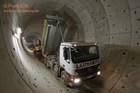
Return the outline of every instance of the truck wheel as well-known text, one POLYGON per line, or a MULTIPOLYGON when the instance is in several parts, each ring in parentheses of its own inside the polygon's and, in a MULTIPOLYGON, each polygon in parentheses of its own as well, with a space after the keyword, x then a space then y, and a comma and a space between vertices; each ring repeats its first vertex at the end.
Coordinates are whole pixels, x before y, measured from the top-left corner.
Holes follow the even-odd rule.
POLYGON ((59 75, 58 66, 56 65, 54 65, 54 73, 57 78, 59 75))
POLYGON ((62 70, 61 74, 61 78, 65 86, 68 87, 69 86, 68 83, 68 79, 64 70, 63 72, 62 70))
POLYGON ((46 58, 45 57, 44 63, 46 66, 46 67, 50 69, 50 67, 46 58))
POLYGON ((49 62, 46 62, 46 66, 49 70, 50 68, 50 67, 48 63, 49 62))

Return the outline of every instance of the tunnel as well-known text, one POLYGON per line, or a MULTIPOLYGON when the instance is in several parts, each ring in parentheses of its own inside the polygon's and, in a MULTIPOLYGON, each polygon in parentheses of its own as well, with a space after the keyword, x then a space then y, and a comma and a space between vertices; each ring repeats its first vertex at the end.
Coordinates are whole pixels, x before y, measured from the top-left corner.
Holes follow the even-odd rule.
POLYGON ((140 93, 140 0, 0 0, 0 93, 140 93), (35 57, 29 54, 28 52, 32 52, 28 47, 32 44, 38 39, 41 39, 42 30, 43 25, 43 21, 46 15, 57 15, 67 20, 70 26, 66 38, 66 42, 96 42, 99 47, 100 58, 101 64, 101 74, 100 76, 84 82, 84 85, 78 88, 70 88, 66 87, 61 83, 59 79, 54 76, 51 71, 47 69, 43 63, 38 61, 35 57), (19 36, 14 36, 14 34, 19 32, 23 33, 19 36), (24 45, 24 41, 29 44, 24 45))

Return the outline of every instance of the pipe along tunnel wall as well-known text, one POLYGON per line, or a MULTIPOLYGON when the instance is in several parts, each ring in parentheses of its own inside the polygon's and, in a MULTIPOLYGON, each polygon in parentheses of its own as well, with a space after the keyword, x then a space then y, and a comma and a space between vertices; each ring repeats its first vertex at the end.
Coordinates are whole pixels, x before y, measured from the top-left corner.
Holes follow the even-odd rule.
MULTIPOLYGON (((41 88, 35 89, 32 84, 34 81, 27 69, 23 66, 26 59, 22 60, 19 56, 18 49, 13 40, 13 36, 12 31, 15 31, 18 26, 22 26, 24 36, 28 35, 34 32, 36 28, 38 32, 41 28, 41 21, 46 14, 59 14, 66 18, 71 24, 75 23, 70 29, 68 34, 67 41, 90 42, 96 42, 99 46, 100 50, 101 64, 101 69, 102 73, 101 76, 86 82, 86 85, 94 90, 95 93, 139 93, 140 91, 140 31, 140 0, 40 0, 36 1, 18 0, 14 0, 9 2, 11 3, 15 2, 22 3, 26 3, 30 4, 30 7, 35 8, 41 11, 38 13, 8 13, 0 12, 0 44, 1 42, 0 51, 0 75, 1 73, 0 80, 0 93, 12 93, 16 91, 18 93, 24 93, 22 92, 30 93, 35 92, 39 93, 43 93, 46 91, 40 91, 41 88), (31 24, 37 25, 32 27, 31 24)), ((2 0, 2 4, 7 3, 6 1, 2 0)), ((5 8, 1 6, 2 10, 5 8)), ((23 57, 26 55, 22 55, 23 57)), ((29 59, 26 61, 30 61, 29 59)))

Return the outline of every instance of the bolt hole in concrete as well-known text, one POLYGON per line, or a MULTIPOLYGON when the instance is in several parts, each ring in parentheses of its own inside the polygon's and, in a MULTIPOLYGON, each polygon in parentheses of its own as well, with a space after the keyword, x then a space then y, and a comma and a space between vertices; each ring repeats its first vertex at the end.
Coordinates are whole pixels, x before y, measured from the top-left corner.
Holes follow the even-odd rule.
POLYGON ((137 20, 138 21, 140 21, 139 17, 137 20))
POLYGON ((137 14, 137 11, 134 11, 134 14, 137 14))
POLYGON ((122 88, 125 88, 125 86, 122 86, 122 88))
POLYGON ((123 56, 124 55, 127 53, 123 52, 123 56))
POLYGON ((139 43, 135 43, 138 45, 139 45, 139 43))
POLYGON ((125 13, 127 11, 124 10, 123 12, 125 13))
POLYGON ((127 77, 128 77, 128 75, 124 75, 127 77))
POLYGON ((116 24, 112 24, 113 28, 115 25, 116 24))

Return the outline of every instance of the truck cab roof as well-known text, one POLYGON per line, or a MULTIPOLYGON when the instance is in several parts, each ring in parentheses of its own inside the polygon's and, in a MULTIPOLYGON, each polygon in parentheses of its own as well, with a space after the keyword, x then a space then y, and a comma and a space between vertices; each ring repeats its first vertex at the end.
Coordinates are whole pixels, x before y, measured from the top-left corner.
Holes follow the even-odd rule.
POLYGON ((80 46, 92 46, 97 44, 95 43, 84 43, 72 42, 64 42, 60 44, 62 45, 60 46, 69 46, 73 47, 80 46))

